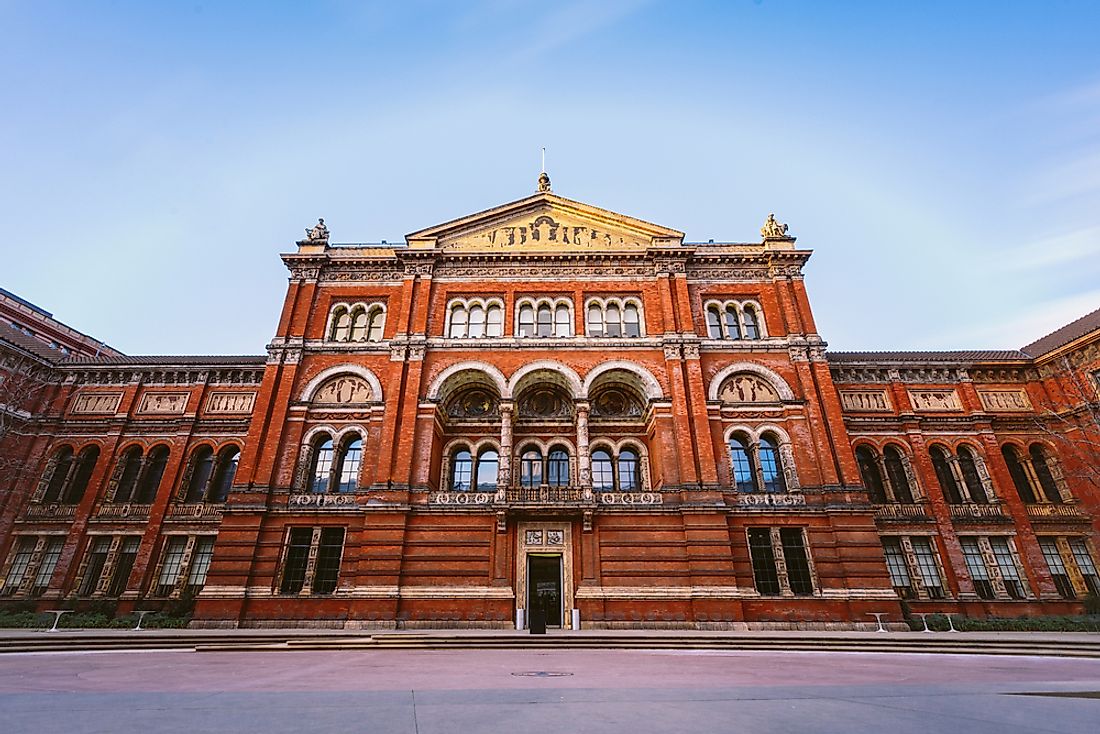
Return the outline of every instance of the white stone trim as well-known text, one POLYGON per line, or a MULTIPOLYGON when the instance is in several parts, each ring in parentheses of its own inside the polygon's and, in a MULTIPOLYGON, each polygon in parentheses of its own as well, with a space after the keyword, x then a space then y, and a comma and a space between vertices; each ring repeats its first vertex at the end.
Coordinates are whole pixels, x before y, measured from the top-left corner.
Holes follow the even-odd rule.
POLYGON ((620 370, 631 373, 640 380, 645 390, 646 396, 650 399, 664 399, 664 392, 654 375, 646 368, 634 362, 623 360, 611 360, 599 364, 592 368, 585 377, 583 385, 583 396, 587 397, 599 377, 611 371, 620 370))
POLYGON ((507 399, 517 393, 522 382, 527 376, 539 371, 551 371, 563 378, 571 392, 571 396, 574 400, 583 399, 586 395, 584 384, 579 376, 573 369, 562 363, 551 360, 541 360, 525 365, 514 372, 507 382, 507 399))
POLYGON ((429 387, 426 396, 426 400, 435 402, 439 401, 442 389, 451 377, 465 371, 473 371, 482 373, 497 389, 501 400, 511 399, 511 393, 507 380, 497 367, 485 362, 470 360, 450 365, 434 378, 429 387))

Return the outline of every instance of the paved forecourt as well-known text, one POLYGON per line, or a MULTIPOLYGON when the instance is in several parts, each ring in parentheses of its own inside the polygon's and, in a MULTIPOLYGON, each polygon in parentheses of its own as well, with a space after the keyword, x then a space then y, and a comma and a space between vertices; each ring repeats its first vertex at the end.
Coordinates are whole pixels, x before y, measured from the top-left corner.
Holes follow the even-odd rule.
POLYGON ((214 652, 175 651, 14 653, 0 656, 0 696, 5 732, 231 731, 274 733, 316 731, 443 733, 540 731, 657 732, 891 732, 1095 732, 1100 718, 1100 660, 1046 657, 699 650, 480 649, 468 650, 366 649, 350 650, 214 652))

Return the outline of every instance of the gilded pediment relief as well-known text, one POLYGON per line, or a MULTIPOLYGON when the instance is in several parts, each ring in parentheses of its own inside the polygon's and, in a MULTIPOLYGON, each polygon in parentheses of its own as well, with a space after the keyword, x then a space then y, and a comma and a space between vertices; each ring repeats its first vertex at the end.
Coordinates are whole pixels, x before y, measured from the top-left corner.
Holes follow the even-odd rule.
POLYGON ((448 251, 491 252, 525 251, 617 251, 647 248, 656 245, 678 244, 684 235, 680 232, 629 217, 568 200, 549 193, 542 193, 533 197, 408 235, 409 247, 433 247, 448 251))

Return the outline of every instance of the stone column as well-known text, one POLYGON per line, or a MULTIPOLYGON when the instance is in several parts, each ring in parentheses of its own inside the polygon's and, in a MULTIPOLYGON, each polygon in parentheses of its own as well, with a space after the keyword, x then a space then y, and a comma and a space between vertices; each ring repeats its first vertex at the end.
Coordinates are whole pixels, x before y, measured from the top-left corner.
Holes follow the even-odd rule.
POLYGON ((576 416, 576 442, 577 448, 578 482, 583 490, 584 500, 592 500, 592 488, 590 464, 589 441, 588 422, 590 405, 585 401, 579 401, 575 404, 576 416))
POLYGON ((881 454, 876 452, 875 459, 875 463, 883 482, 884 491, 887 503, 897 503, 898 501, 891 478, 886 466, 885 457, 881 454))
POLYGON ((497 500, 503 502, 506 498, 507 488, 511 486, 512 470, 514 403, 501 401, 499 408, 501 415, 500 451, 498 469, 497 492, 497 500))

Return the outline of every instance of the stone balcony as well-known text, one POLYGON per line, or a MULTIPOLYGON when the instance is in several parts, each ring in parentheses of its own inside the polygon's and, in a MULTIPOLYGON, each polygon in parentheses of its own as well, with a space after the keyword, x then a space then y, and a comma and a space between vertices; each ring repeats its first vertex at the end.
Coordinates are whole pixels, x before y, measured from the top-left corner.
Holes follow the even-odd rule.
POLYGON ((949 505, 950 516, 954 522, 964 523, 1008 522, 1012 520, 1005 514, 1001 505, 968 503, 949 505))
POLYGON ((932 518, 926 504, 920 503, 890 503, 875 506, 875 521, 890 522, 930 522, 932 518))
POLYGON ((223 514, 224 504, 218 503, 190 503, 186 504, 170 504, 165 520, 169 521, 196 522, 219 522, 223 514))
POLYGON ((140 522, 147 522, 150 517, 152 504, 122 503, 108 503, 100 505, 96 508, 93 519, 98 520, 140 522))
POLYGON ((1033 522, 1044 523, 1073 522, 1088 522, 1088 517, 1074 505, 1058 504, 1047 504, 1026 504, 1026 510, 1029 517, 1033 522))
POLYGON ((75 516, 77 506, 73 504, 49 503, 31 503, 25 510, 22 516, 24 520, 33 521, 71 521, 75 516))

